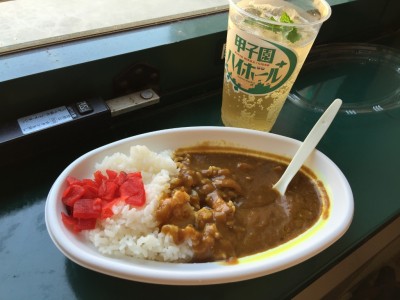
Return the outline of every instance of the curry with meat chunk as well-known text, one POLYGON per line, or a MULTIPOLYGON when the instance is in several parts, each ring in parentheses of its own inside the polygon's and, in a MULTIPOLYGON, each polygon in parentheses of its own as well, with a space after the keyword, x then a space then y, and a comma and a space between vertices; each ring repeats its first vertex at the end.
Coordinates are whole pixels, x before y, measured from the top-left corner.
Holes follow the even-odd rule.
POLYGON ((203 262, 234 259, 270 249, 288 241, 309 229, 320 218, 326 195, 323 185, 309 171, 299 171, 289 185, 285 197, 281 197, 272 187, 283 173, 288 164, 259 153, 251 153, 225 148, 198 147, 176 150, 174 156, 180 170, 178 176, 172 179, 170 191, 162 197, 156 212, 156 217, 159 222, 161 231, 172 236, 175 242, 179 244, 187 238, 191 239, 194 253, 193 262, 203 262))

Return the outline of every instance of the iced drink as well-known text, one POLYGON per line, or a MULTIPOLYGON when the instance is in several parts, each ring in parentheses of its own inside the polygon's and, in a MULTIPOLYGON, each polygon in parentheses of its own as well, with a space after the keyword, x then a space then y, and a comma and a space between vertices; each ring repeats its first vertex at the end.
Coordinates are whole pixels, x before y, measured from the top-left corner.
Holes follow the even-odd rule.
POLYGON ((225 70, 223 86, 222 121, 227 126, 248 128, 266 131, 270 131, 305 60, 316 37, 322 22, 329 18, 331 10, 328 4, 323 0, 304 0, 294 1, 270 0, 230 0, 230 7, 225 55, 225 70))

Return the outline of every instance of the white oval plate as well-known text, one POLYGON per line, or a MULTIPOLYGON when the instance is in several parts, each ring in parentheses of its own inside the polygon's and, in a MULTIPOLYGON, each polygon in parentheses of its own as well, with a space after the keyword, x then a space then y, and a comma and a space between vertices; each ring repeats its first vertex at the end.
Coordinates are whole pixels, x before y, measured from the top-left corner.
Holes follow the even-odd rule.
POLYGON ((229 264, 222 262, 198 263, 166 263, 136 259, 123 259, 108 257, 101 254, 88 242, 80 235, 73 234, 63 225, 60 214, 65 209, 60 199, 63 191, 66 186, 66 177, 70 175, 80 178, 88 178, 92 176, 95 164, 107 156, 119 151, 128 154, 131 146, 136 145, 146 145, 150 150, 158 152, 163 150, 195 145, 205 141, 224 141, 227 145, 275 154, 291 158, 302 142, 289 138, 269 133, 244 129, 224 127, 189 127, 158 131, 139 135, 124 139, 101 147, 87 153, 70 164, 59 176, 51 188, 46 202, 45 217, 47 229, 54 243, 65 256, 80 265, 93 270, 113 276, 136 281, 160 284, 183 285, 194 285, 215 284, 238 281, 259 277, 291 267, 315 255, 328 247, 343 235, 352 221, 354 207, 352 191, 344 175, 332 161, 318 150, 314 151, 305 163, 325 185, 330 201, 328 216, 319 220, 313 227, 298 237, 280 246, 262 253, 239 259, 239 264, 229 264))

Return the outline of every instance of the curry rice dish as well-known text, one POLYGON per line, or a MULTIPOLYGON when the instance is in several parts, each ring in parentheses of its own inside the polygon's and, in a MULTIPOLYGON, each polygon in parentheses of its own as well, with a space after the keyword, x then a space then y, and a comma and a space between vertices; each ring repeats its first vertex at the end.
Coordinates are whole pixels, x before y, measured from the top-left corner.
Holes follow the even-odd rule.
POLYGON ((146 193, 147 201, 144 209, 131 208, 127 205, 117 205, 113 208, 115 215, 98 223, 97 228, 88 232, 88 237, 100 252, 107 255, 176 262, 204 262, 224 260, 234 262, 237 258, 261 252, 278 246, 294 238, 307 230, 318 220, 327 201, 327 196, 323 186, 309 170, 305 168, 294 177, 287 190, 284 198, 272 189, 272 185, 282 176, 287 164, 282 162, 283 158, 236 148, 202 147, 179 149, 174 152, 155 153, 143 146, 134 146, 129 156, 119 153, 105 159, 97 168, 103 170, 108 168, 129 171, 142 170, 146 193))

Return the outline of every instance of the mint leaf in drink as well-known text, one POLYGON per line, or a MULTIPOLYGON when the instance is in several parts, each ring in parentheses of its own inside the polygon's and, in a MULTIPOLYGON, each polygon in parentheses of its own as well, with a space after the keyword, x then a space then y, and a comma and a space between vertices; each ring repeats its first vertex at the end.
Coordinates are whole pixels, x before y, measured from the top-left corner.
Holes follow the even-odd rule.
POLYGON ((289 15, 284 11, 283 11, 280 17, 280 22, 283 23, 294 23, 291 19, 289 15))
MULTIPOLYGON (((258 26, 263 28, 274 32, 275 33, 282 32, 282 33, 286 39, 293 43, 301 39, 301 34, 298 33, 297 28, 290 26, 286 26, 271 24, 259 23, 261 22, 250 20, 252 19, 245 19, 244 22, 252 26, 258 26)), ((271 21, 283 23, 292 24, 294 23, 289 16, 284 10, 279 18, 271 16, 269 19, 271 21)), ((258 10, 257 13, 253 11, 251 12, 254 14, 260 16, 261 13, 258 10)))
MULTIPOLYGON (((264 25, 270 30, 271 30, 276 33, 277 32, 283 31, 282 30, 282 26, 279 25, 269 24, 264 25)), ((278 22, 278 20, 277 20, 272 16, 268 19, 275 22, 278 22)))
POLYGON ((286 39, 293 43, 294 43, 299 40, 300 40, 301 36, 297 31, 297 30, 298 29, 293 27, 292 29, 285 34, 286 39))
MULTIPOLYGON (((293 27, 285 26, 284 30, 282 30, 286 39, 293 43, 294 43, 299 40, 300 40, 301 36, 298 32, 296 27, 293 27)), ((293 24, 294 23, 286 12, 282 12, 281 16, 280 17, 280 22, 283 23, 293 24)))

